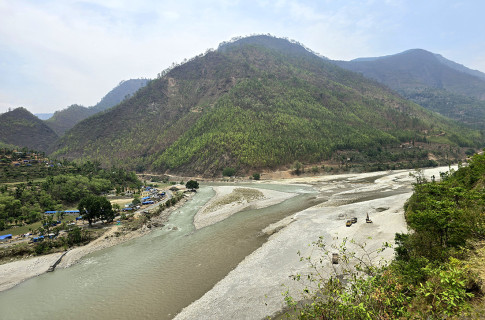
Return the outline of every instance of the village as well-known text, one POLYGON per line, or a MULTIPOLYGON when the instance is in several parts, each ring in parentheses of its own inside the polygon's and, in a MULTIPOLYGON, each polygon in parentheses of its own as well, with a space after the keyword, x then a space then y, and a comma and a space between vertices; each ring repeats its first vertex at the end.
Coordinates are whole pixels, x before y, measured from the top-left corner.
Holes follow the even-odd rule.
MULTIPOLYGON (((113 221, 106 221, 98 219, 90 225, 86 219, 81 215, 79 210, 48 210, 43 213, 44 218, 38 228, 31 228, 24 233, 25 227, 9 229, 7 233, 0 234, 0 249, 6 250, 10 247, 22 244, 37 248, 41 246, 45 241, 55 242, 62 238, 62 243, 68 243, 71 248, 70 240, 73 234, 81 234, 85 232, 91 234, 88 241, 81 241, 75 245, 83 245, 101 236, 114 226, 125 227, 130 230, 138 229, 153 216, 159 213, 180 199, 184 192, 191 192, 182 184, 174 185, 170 184, 159 187, 149 186, 142 186, 139 190, 127 189, 122 196, 118 195, 114 189, 105 195, 112 206, 115 215, 113 221)), ((35 252, 38 254, 62 251, 67 249, 65 245, 56 250, 45 252, 35 252)), ((11 257, 9 261, 13 261, 16 257, 11 257)))

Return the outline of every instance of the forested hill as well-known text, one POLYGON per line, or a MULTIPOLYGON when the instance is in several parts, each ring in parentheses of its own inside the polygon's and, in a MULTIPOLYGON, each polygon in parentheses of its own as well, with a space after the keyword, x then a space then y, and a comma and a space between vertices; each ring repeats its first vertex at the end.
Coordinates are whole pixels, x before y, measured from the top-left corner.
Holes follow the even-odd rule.
POLYGON ((92 115, 110 108, 118 104, 122 101, 128 98, 147 83, 150 79, 131 79, 126 81, 122 81, 113 89, 107 94, 94 106, 90 107, 86 107, 74 104, 65 109, 55 112, 53 116, 46 121, 46 124, 60 136, 62 136, 65 132, 73 127, 77 123, 87 118, 92 115))
POLYGON ((485 74, 476 70, 472 70, 436 54, 420 49, 413 49, 395 55, 373 58, 361 58, 350 61, 333 61, 337 65, 346 69, 361 73, 368 78, 374 79, 397 91, 407 98, 419 104, 424 107, 456 120, 463 122, 474 127, 485 128, 485 74))
POLYGON ((141 88, 145 86, 151 79, 129 79, 131 80, 122 81, 113 89, 104 96, 95 106, 91 107, 93 111, 98 112, 103 111, 112 107, 118 104, 124 100, 130 97, 141 88))
POLYGON ((11 145, 42 151, 47 151, 48 149, 58 137, 55 132, 46 125, 43 121, 39 119, 24 108, 17 108, 13 110, 2 114, 0 114, 0 142, 11 145))
POLYGON ((296 160, 308 163, 317 163, 330 157, 338 150, 362 150, 384 146, 397 146, 404 141, 438 142, 452 145, 475 146, 481 143, 481 136, 473 130, 462 130, 444 118, 431 114, 420 107, 401 98, 388 89, 355 73, 347 71, 318 56, 296 43, 268 36, 254 36, 221 45, 217 51, 210 51, 162 73, 159 78, 150 82, 133 96, 116 107, 87 119, 78 124, 58 142, 54 155, 59 157, 96 159, 107 165, 112 164, 136 169, 207 174, 219 174, 223 168, 231 166, 242 172, 254 169, 274 168, 291 164, 296 160))
POLYGON ((79 105, 74 104, 70 106, 65 109, 55 112, 53 116, 45 121, 46 124, 60 136, 62 136, 65 132, 73 127, 77 123, 90 116, 94 114, 95 112, 89 108, 79 105))

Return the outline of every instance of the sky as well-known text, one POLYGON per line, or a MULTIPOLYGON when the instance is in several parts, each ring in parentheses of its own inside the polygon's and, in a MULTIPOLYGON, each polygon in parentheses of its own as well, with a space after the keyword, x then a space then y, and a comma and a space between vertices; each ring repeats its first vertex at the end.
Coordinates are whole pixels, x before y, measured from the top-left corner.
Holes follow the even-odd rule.
POLYGON ((93 106, 121 81, 136 78, 154 78, 173 63, 180 63, 234 37, 256 34, 269 34, 292 39, 330 59, 347 60, 362 57, 389 55, 415 48, 421 48, 436 53, 470 68, 485 72, 485 1, 479 0, 452 1, 448 0, 312 0, 304 1, 276 0, 180 0, 176 1, 154 0, 88 0, 84 1, 64 0, 0 0, 0 113, 21 106, 34 113, 50 113, 73 104, 93 106))

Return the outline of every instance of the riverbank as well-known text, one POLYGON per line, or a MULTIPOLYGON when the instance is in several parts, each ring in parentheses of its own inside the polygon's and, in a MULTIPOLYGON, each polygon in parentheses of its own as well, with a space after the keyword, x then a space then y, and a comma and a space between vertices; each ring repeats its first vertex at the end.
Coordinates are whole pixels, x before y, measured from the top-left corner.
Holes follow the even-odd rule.
POLYGON ((264 208, 284 201, 296 195, 295 193, 290 193, 258 188, 253 188, 229 186, 217 186, 212 188, 216 193, 212 199, 198 211, 194 218, 194 227, 198 229, 214 224, 227 218, 238 212, 246 210, 264 208))
MULTIPOLYGON (((263 319, 280 313, 286 307, 282 293, 289 290, 293 297, 298 299, 298 295, 303 289, 299 282, 291 280, 292 275, 300 274, 304 275, 312 270, 306 263, 301 261, 298 252, 304 257, 320 258, 321 254, 310 245, 322 236, 327 247, 339 244, 344 238, 353 239, 358 243, 366 243, 366 248, 371 251, 381 247, 384 242, 393 243, 395 233, 407 231, 403 208, 404 204, 412 194, 412 183, 416 181, 412 170, 401 170, 392 172, 377 172, 360 175, 354 174, 300 178, 272 181, 272 183, 293 183, 310 184, 319 191, 319 197, 325 197, 329 194, 327 201, 297 213, 263 230, 271 236, 261 247, 248 256, 233 270, 201 298, 182 310, 174 319, 218 319, 227 318, 250 319, 263 319), (349 227, 345 226, 346 219, 358 217, 358 223, 349 227), (368 224, 364 221, 368 213, 374 223, 368 224)), ((448 167, 427 169, 422 172, 429 180, 431 176, 439 177, 440 171, 447 171, 448 167)), ((389 260, 395 255, 392 249, 386 249, 379 258, 389 260)), ((321 270, 331 270, 331 261, 325 259, 321 270)))
MULTIPOLYGON (((156 216, 136 230, 124 230, 122 225, 111 225, 106 227, 106 231, 99 237, 86 245, 72 248, 62 259, 56 268, 66 268, 71 266, 76 263, 85 256, 94 252, 120 244, 147 234, 157 226, 163 226, 168 220, 172 212, 178 209, 186 203, 193 195, 193 193, 189 193, 173 206, 161 212, 160 215, 156 216)), ((46 272, 57 260, 64 252, 50 254, 16 261, 0 265, 0 292, 7 290, 30 278, 40 275, 46 272)))
MULTIPOLYGON (((59 312, 59 317, 66 312, 71 312, 81 319, 85 309, 83 305, 89 304, 94 318, 114 318, 125 319, 140 317, 170 319, 183 307, 188 306, 179 316, 190 314, 203 319, 223 318, 235 314, 231 309, 239 310, 236 318, 258 318, 259 314, 274 314, 268 306, 275 301, 276 310, 284 306, 281 293, 286 289, 280 285, 289 280, 287 275, 299 269, 293 267, 293 263, 301 265, 297 252, 307 253, 308 245, 321 235, 332 240, 334 230, 362 233, 361 228, 376 227, 375 232, 390 237, 395 218, 387 219, 395 214, 399 215, 389 203, 399 202, 395 197, 404 196, 411 191, 411 184, 415 179, 409 176, 409 170, 358 175, 312 177, 311 183, 304 180, 272 181, 272 187, 265 182, 255 182, 249 187, 257 189, 267 188, 301 194, 281 205, 271 206, 262 210, 262 214, 253 210, 248 210, 211 226, 194 232, 192 226, 194 216, 214 194, 206 188, 201 188, 199 195, 205 194, 181 209, 181 214, 172 215, 170 226, 139 239, 85 259, 75 267, 48 277, 40 277, 39 282, 47 281, 45 285, 36 285, 38 278, 31 282, 35 288, 26 285, 4 293, 2 307, 8 309, 20 296, 35 299, 48 287, 57 301, 64 300, 59 304, 49 306, 39 303, 25 312, 33 312, 44 317, 59 312), (345 219, 354 216, 358 217, 358 223, 349 228, 345 227, 345 219), (364 224, 366 207, 375 223, 371 226, 364 224), (72 285, 67 281, 75 280, 76 285, 72 285), (227 298, 226 305, 219 300, 227 298), (191 207, 190 211, 184 212, 186 207, 191 207), (293 229, 291 236, 286 233, 293 229)), ((24 313, 11 312, 10 318, 27 318, 24 313)), ((230 184, 245 189, 248 183, 239 184, 230 184)))

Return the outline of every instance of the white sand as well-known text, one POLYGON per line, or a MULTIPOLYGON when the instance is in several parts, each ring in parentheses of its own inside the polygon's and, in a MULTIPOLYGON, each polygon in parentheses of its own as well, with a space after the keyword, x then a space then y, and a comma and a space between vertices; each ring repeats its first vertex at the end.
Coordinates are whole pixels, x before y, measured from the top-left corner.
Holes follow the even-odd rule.
POLYGON ((296 194, 265 189, 230 186, 218 186, 212 188, 215 190, 216 194, 211 200, 198 211, 194 218, 194 225, 196 229, 199 229, 213 224, 223 220, 236 213, 244 210, 253 209, 257 209, 264 208, 279 203, 296 195, 296 194), (217 206, 216 204, 225 199, 233 193, 235 189, 241 189, 252 190, 262 195, 260 198, 239 201, 217 206))
POLYGON ((55 263, 62 254, 62 252, 26 259, 0 265, 0 292, 11 288, 27 279, 37 276, 46 272, 49 267, 55 263))
MULTIPOLYGON (((323 195, 327 192, 331 193, 329 201, 317 206, 309 208, 270 226, 263 231, 271 235, 268 241, 260 248, 248 256, 232 271, 201 298, 182 310, 174 319, 262 319, 280 312, 285 306, 282 293, 289 290, 293 297, 298 298, 298 294, 303 288, 301 283, 291 280, 289 276, 311 272, 308 266, 296 253, 301 252, 302 256, 320 257, 321 253, 309 245, 322 235, 328 248, 341 242, 343 238, 353 239, 359 243, 367 243, 366 248, 371 251, 381 247, 384 242, 393 243, 395 233, 407 231, 403 207, 405 202, 412 194, 411 184, 417 180, 408 174, 413 170, 401 170, 399 171, 297 178, 281 181, 273 181, 273 183, 290 183, 313 184, 323 195), (358 201, 358 193, 382 193, 382 197, 374 200, 358 201), (352 217, 358 217, 358 223, 349 227, 345 227, 345 221, 352 217), (374 182, 356 181, 360 179, 378 177, 374 182), (368 212, 373 224, 364 223, 368 212), (385 196, 398 190, 403 194, 385 196), (353 201, 358 202, 346 204, 353 201)), ((433 174, 439 180, 439 173, 447 171, 447 167, 423 170, 424 175, 429 179, 433 174)), ((393 249, 385 249, 379 258, 389 260, 393 258, 393 249)), ((329 258, 321 265, 324 273, 333 271, 329 258)))
MULTIPOLYGON (((261 319, 278 312, 284 307, 282 293, 289 288, 293 295, 298 297, 298 292, 302 289, 301 284, 290 279, 291 275, 298 273, 303 274, 310 271, 306 263, 302 262, 296 252, 301 251, 303 256, 318 255, 309 244, 317 240, 319 236, 324 236, 327 244, 337 243, 345 237, 352 238, 359 242, 365 242, 370 250, 378 248, 385 241, 392 241, 396 232, 406 232, 402 206, 411 193, 396 196, 337 207, 317 208, 310 208, 299 213, 293 217, 293 222, 274 235, 260 248, 247 257, 232 271, 212 289, 201 298, 182 311, 175 319, 261 319), (343 214, 345 217, 358 216, 359 222, 351 227, 345 227, 345 219, 338 216, 343 214), (366 212, 372 212, 373 224, 365 224, 366 212), (381 207, 387 207, 390 209, 380 212, 374 210, 381 207), (333 240, 337 236, 340 240, 333 240), (373 239, 367 239, 370 235, 373 239)), ((384 258, 392 258, 393 250, 386 250, 382 253, 384 258)), ((328 270, 331 265, 327 262, 328 270)))

